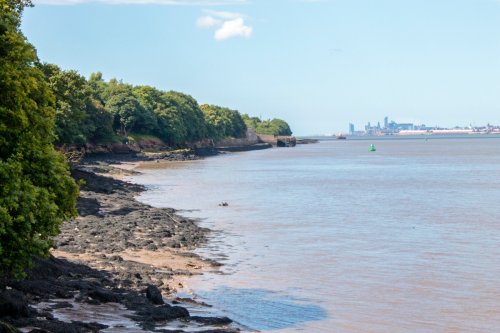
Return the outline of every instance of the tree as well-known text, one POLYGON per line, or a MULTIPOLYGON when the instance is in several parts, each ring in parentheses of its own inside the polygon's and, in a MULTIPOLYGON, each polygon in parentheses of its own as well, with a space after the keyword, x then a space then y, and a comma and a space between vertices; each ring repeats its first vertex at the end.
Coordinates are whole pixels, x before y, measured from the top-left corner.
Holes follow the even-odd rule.
POLYGON ((155 131, 157 126, 157 123, 153 113, 143 108, 133 92, 133 86, 125 84, 112 79, 107 86, 105 93, 104 91, 105 107, 114 115, 114 128, 126 136, 129 131, 137 133, 149 134, 155 131))
POLYGON ((103 106, 105 102, 104 97, 105 92, 107 88, 107 83, 103 80, 101 72, 97 72, 91 74, 87 82, 90 92, 92 99, 98 101, 103 106))
POLYGON ((207 138, 207 128, 203 114, 196 100, 191 96, 179 92, 169 91, 164 96, 166 102, 170 109, 175 113, 180 116, 182 123, 186 129, 186 135, 183 141, 189 141, 191 142, 207 138))
POLYGON ((279 119, 275 119, 262 121, 259 117, 250 117, 245 113, 242 117, 244 121, 247 126, 253 128, 258 134, 277 135, 281 135, 288 136, 293 134, 287 122, 283 120, 279 119))
POLYGON ((154 133, 166 142, 172 145, 176 145, 183 142, 184 139, 187 135, 187 130, 182 121, 181 113, 170 103, 169 99, 165 97, 165 92, 149 86, 138 86, 133 88, 133 92, 145 112, 152 114, 156 120, 156 129, 154 133))
POLYGON ((75 205, 78 192, 77 186, 71 177, 63 156, 55 151, 53 146, 54 134, 54 98, 40 69, 35 66, 38 61, 35 49, 26 39, 20 31, 20 20, 23 8, 31 3, 27 1, 15 0, 0 0, 0 270, 22 277, 24 268, 30 265, 33 255, 47 256, 52 243, 51 238, 57 234, 62 221, 76 214, 75 205))
POLYGON ((255 131, 257 128, 259 123, 261 123, 261 119, 257 117, 251 117, 247 114, 243 114, 242 117, 243 120, 247 127, 253 128, 255 131))
POLYGON ((269 122, 269 127, 275 136, 276 135, 285 135, 287 136, 292 135, 292 132, 288 124, 288 123, 283 120, 274 118, 270 121, 269 122))
POLYGON ((203 112, 208 129, 209 135, 212 139, 219 140, 228 137, 243 137, 246 133, 246 126, 240 114, 235 110, 218 106, 205 104, 200 106, 200 107, 203 112))
POLYGON ((91 135, 95 129, 92 121, 87 121, 88 116, 86 108, 90 101, 90 91, 85 78, 73 70, 65 71, 53 64, 42 64, 41 68, 45 75, 49 85, 56 98, 56 131, 58 144, 78 144, 83 145, 87 141, 87 137, 91 135))
POLYGON ((100 103, 102 102, 92 99, 86 102, 86 109, 87 117, 85 126, 94 130, 88 133, 87 140, 94 143, 102 143, 111 142, 113 138, 114 133, 113 128, 113 115, 100 103))

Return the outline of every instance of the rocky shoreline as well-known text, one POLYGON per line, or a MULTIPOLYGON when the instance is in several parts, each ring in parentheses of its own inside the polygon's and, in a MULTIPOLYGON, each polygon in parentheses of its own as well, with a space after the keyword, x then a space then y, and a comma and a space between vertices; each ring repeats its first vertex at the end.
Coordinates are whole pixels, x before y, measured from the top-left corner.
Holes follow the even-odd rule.
MULTIPOLYGON (((187 276, 218 269, 219 263, 202 258, 189 251, 206 241, 209 230, 199 227, 195 221, 176 214, 175 209, 159 209, 140 203, 134 198, 144 187, 99 174, 119 174, 127 171, 111 167, 110 163, 119 163, 127 159, 122 157, 120 162, 112 157, 104 158, 105 162, 90 158, 72 171, 73 177, 82 184, 77 206, 80 216, 61 225, 61 233, 55 240, 54 250, 48 260, 35 259, 34 268, 28 272, 27 279, 20 281, 0 277, 0 332, 135 332, 139 331, 160 332, 238 332, 239 328, 228 318, 191 316, 186 306, 207 306, 190 299, 177 299, 175 293, 187 276), (121 315, 124 320, 106 320, 107 311, 111 315, 121 315), (84 311, 95 314, 86 318, 84 311), (171 304, 165 303, 166 298, 171 304)), ((183 157, 167 156, 167 160, 195 159, 199 157, 188 154, 183 157)), ((128 159, 138 161, 140 156, 128 159)))

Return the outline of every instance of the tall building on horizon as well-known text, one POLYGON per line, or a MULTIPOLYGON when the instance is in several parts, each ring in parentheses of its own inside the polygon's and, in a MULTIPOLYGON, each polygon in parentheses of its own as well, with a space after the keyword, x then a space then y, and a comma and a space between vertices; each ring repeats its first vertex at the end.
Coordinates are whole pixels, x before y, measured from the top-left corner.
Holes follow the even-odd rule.
POLYGON ((355 130, 354 124, 350 123, 349 124, 349 134, 352 135, 354 134, 355 130))
POLYGON ((389 122, 388 117, 387 115, 385 118, 384 116, 384 129, 387 129, 388 127, 389 122))

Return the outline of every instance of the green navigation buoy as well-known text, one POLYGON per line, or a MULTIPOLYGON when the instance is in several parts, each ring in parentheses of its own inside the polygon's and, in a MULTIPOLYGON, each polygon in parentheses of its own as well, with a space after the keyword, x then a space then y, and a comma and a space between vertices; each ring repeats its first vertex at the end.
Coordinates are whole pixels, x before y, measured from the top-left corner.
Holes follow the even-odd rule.
POLYGON ((375 144, 371 144, 369 150, 371 152, 375 152, 376 150, 375 146, 373 145, 375 144))

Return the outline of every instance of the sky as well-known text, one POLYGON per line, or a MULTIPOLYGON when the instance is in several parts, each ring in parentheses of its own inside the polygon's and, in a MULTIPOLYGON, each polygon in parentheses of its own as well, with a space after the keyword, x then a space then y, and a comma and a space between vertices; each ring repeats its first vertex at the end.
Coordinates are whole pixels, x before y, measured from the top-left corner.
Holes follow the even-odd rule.
POLYGON ((191 95, 200 102, 219 105, 264 118, 280 118, 287 121, 296 135, 330 134, 348 131, 348 124, 353 123, 359 130, 369 121, 373 124, 387 116, 394 121, 440 126, 500 124, 500 0, 67 0, 34 0, 35 6, 24 11, 22 30, 30 42, 34 44, 42 61, 57 64, 65 69, 74 69, 86 77, 100 70, 106 80, 116 78, 135 85, 147 84, 163 90, 177 90, 191 95))

